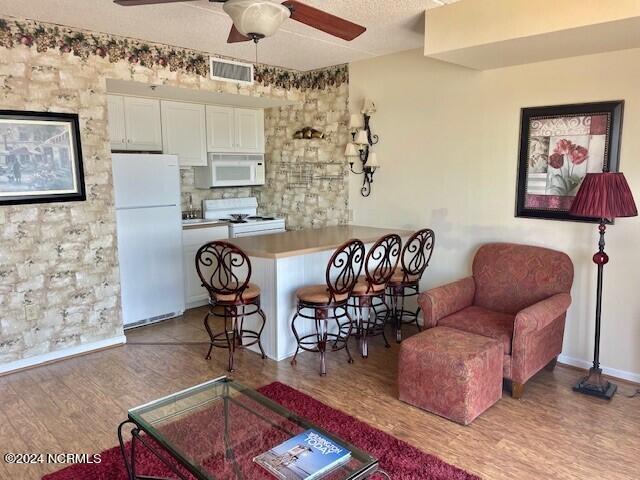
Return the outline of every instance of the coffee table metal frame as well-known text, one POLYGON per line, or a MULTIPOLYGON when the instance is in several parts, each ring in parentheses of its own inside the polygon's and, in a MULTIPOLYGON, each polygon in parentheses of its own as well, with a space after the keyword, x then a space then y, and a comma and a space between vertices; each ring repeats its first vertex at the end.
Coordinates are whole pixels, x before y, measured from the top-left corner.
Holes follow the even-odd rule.
MULTIPOLYGON (((139 444, 160 460, 181 480, 192 480, 174 466, 176 462, 198 480, 212 480, 216 478, 207 474, 191 462, 156 430, 145 425, 140 421, 138 416, 160 405, 184 398, 219 383, 224 386, 222 397, 225 427, 224 432, 225 457, 233 462, 237 479, 244 479, 239 466, 236 462, 233 449, 229 440, 228 422, 229 418, 229 403, 231 402, 263 420, 284 431, 291 433, 267 418, 239 402, 229 395, 230 385, 236 391, 243 394, 285 418, 305 428, 312 428, 349 449, 354 457, 364 463, 343 479, 346 480, 360 480, 368 478, 376 472, 382 473, 375 458, 337 438, 332 434, 296 415, 256 391, 235 382, 226 375, 167 396, 129 410, 127 419, 118 426, 119 445, 129 480, 176 480, 156 476, 140 475, 136 473, 135 455, 139 444), (127 425, 131 426, 131 446, 128 455, 125 448, 124 431, 127 425), (162 447, 163 452, 145 438, 146 434, 162 447)), ((341 464, 337 469, 345 467, 341 464)))

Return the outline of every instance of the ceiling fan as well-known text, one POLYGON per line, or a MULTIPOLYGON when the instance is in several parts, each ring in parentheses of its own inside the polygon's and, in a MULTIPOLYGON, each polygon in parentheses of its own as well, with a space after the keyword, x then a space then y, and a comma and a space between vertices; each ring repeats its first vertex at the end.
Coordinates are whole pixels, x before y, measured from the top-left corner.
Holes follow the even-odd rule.
MULTIPOLYGON (((290 18, 319 30, 348 41, 353 40, 365 32, 366 28, 295 0, 287 0, 280 4, 267 0, 208 0, 213 3, 223 3, 223 9, 231 17, 233 24, 227 43, 238 43, 252 40, 256 43, 260 40, 274 34, 286 19, 290 18)), ((123 6, 130 6, 185 2, 191 0, 113 0, 117 4, 123 6)))

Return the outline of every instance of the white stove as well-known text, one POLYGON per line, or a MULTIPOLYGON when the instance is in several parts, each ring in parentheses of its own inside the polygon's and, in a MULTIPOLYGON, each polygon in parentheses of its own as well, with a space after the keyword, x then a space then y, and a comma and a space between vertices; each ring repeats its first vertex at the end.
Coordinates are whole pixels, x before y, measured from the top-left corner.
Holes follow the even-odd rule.
POLYGON ((248 198, 205 200, 203 202, 203 216, 205 220, 218 220, 230 222, 229 227, 229 237, 234 238, 279 233, 285 231, 285 219, 270 215, 257 215, 257 207, 258 205, 256 197, 246 197, 248 198), (240 221, 232 218, 233 215, 240 215, 246 217, 240 221))

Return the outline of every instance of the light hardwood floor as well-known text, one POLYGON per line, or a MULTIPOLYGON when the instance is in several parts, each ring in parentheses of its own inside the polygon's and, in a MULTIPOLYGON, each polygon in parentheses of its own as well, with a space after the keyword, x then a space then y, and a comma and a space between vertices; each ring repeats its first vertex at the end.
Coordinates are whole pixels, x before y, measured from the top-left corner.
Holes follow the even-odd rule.
MULTIPOLYGON (((640 479, 640 398, 629 399, 620 394, 632 392, 636 387, 619 381, 620 392, 610 403, 573 393, 570 388, 581 372, 559 365, 554 372, 542 372, 529 382, 523 400, 512 400, 505 391, 504 398, 468 427, 463 427, 397 401, 396 373, 397 345, 388 350, 375 338, 367 361, 356 355, 354 365, 347 364, 344 351, 328 355, 328 375, 323 378, 318 375, 318 358, 310 353, 300 354, 298 366, 261 359, 251 352, 238 352, 235 379, 255 388, 276 380, 290 385, 453 464, 488 479, 640 479)), ((184 317, 129 332, 127 345, 6 376, 0 378, 0 452, 95 453, 117 445, 116 429, 129 408, 218 376, 225 373, 226 351, 215 349, 213 361, 204 361, 205 345, 142 345, 135 342, 200 342, 207 338, 201 322, 204 310, 189 311, 184 317)), ((5 465, 0 459, 0 479, 34 479, 61 467, 53 465, 22 467, 5 465)))

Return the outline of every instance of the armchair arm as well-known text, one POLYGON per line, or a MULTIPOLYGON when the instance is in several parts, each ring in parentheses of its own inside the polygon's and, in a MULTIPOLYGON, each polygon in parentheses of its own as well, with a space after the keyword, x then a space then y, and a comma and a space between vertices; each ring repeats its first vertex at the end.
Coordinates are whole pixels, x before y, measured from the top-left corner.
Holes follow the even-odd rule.
POLYGON ((566 293, 561 293, 552 296, 520 311, 515 317, 514 330, 514 340, 518 336, 527 334, 542 330, 567 311, 571 303, 571 296, 566 293))
POLYGON ((475 282, 473 277, 468 277, 461 280, 435 288, 420 294, 418 301, 424 315, 424 328, 428 328, 435 327, 440 319, 452 314, 472 305, 475 293, 475 282))

